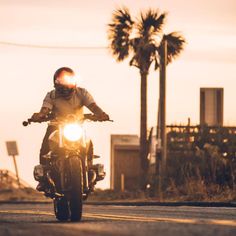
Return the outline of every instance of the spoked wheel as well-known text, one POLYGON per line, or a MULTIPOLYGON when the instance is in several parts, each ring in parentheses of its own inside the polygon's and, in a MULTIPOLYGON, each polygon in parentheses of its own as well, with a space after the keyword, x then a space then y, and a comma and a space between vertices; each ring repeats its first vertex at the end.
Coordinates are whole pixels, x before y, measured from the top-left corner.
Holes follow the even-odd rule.
POLYGON ((69 207, 67 200, 64 198, 60 198, 62 199, 55 199, 54 202, 54 210, 56 218, 60 221, 66 221, 68 220, 70 216, 69 207))
POLYGON ((72 158, 69 160, 70 164, 71 178, 71 182, 72 190, 69 202, 70 210, 71 214, 70 217, 72 222, 80 221, 82 216, 82 208, 83 188, 83 184, 82 165, 81 161, 79 158, 75 157, 76 158, 72 158))

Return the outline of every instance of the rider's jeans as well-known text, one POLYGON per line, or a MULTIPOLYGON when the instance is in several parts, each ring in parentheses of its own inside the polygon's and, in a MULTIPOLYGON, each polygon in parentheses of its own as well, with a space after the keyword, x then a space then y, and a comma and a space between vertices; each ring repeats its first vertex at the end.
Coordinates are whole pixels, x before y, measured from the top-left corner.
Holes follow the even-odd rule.
POLYGON ((55 131, 58 128, 55 126, 49 125, 47 128, 46 133, 43 139, 40 151, 40 164, 44 165, 48 164, 46 163, 46 159, 43 156, 47 154, 49 151, 49 144, 48 139, 51 133, 55 131))

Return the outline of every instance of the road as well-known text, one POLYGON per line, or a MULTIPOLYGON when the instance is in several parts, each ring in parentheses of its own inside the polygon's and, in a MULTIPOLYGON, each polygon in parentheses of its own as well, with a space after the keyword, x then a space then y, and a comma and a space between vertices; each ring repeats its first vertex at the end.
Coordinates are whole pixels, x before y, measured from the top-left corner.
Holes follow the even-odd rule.
POLYGON ((61 223, 56 220, 53 213, 53 208, 51 204, 0 204, 0 236, 37 236, 41 235, 50 236, 93 236, 108 235, 121 236, 125 235, 146 236, 184 236, 196 235, 206 236, 211 235, 232 236, 236 236, 236 208, 192 207, 181 206, 179 207, 155 206, 104 206, 84 205, 83 221, 76 223, 61 223))

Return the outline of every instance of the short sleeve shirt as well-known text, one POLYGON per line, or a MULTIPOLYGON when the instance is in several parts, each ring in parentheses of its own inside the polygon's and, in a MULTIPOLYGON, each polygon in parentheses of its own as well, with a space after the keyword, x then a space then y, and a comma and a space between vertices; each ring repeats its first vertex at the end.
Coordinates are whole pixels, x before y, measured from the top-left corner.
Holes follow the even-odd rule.
POLYGON ((66 99, 62 97, 57 97, 55 91, 56 90, 53 90, 47 93, 46 97, 44 99, 42 107, 45 107, 50 109, 56 116, 57 117, 61 118, 66 116, 69 114, 75 114, 79 116, 83 116, 83 106, 84 106, 88 107, 90 104, 95 103, 94 99, 91 95, 86 89, 78 87, 69 99, 66 99))

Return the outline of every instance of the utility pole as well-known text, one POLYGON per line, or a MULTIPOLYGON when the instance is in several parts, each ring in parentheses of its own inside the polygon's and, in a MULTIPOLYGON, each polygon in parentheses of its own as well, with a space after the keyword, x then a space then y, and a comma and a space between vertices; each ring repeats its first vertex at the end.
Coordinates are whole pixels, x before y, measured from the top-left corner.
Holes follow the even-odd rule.
POLYGON ((160 68, 159 91, 159 95, 157 123, 157 139, 158 145, 156 153, 156 162, 158 166, 157 165, 156 170, 158 173, 158 189, 157 189, 160 200, 161 202, 163 199, 163 191, 162 191, 164 179, 166 171, 167 148, 166 127, 166 75, 167 53, 167 41, 164 39, 161 45, 160 60, 160 68))
POLYGON ((158 104, 158 109, 157 122, 156 139, 157 140, 156 147, 156 171, 157 175, 155 181, 155 187, 158 186, 155 189, 155 195, 157 190, 157 192, 160 200, 162 203, 163 198, 162 189, 162 168, 161 151, 161 140, 160 120, 160 99, 159 97, 158 104))
POLYGON ((165 172, 166 167, 167 151, 167 146, 166 127, 166 75, 167 55, 167 41, 164 39, 161 46, 160 61, 160 83, 159 87, 160 91, 159 95, 160 97, 160 128, 161 148, 161 154, 162 168, 164 174, 165 172))

